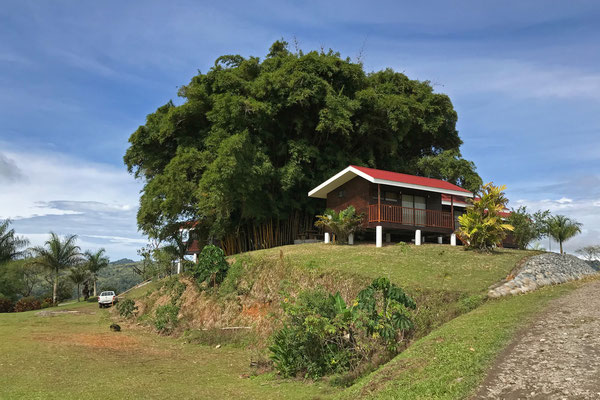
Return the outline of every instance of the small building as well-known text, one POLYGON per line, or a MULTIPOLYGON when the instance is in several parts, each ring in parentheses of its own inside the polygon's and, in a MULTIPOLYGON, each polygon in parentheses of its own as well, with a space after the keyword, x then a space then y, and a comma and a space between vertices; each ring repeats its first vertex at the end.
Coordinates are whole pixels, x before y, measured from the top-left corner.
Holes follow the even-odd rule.
POLYGON ((411 235, 417 245, 421 244, 423 236, 434 237, 441 243, 446 237, 451 244, 457 243, 454 232, 458 225, 457 218, 466 210, 467 200, 475 195, 467 190, 443 180, 422 177, 394 172, 351 165, 319 185, 308 193, 308 197, 326 199, 326 207, 338 211, 353 205, 358 213, 365 215, 363 227, 366 232, 375 232, 377 247, 382 245, 384 232, 387 242, 391 241, 392 234, 404 237, 411 235))

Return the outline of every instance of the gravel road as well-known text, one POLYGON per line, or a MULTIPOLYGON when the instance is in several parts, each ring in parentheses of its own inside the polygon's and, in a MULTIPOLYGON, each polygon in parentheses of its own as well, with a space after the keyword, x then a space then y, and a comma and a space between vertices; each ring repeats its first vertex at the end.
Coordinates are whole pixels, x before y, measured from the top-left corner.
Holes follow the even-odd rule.
POLYGON ((531 327, 522 332, 501 355, 473 399, 600 399, 600 281, 594 281, 565 296, 551 302, 545 311, 538 316, 531 327))

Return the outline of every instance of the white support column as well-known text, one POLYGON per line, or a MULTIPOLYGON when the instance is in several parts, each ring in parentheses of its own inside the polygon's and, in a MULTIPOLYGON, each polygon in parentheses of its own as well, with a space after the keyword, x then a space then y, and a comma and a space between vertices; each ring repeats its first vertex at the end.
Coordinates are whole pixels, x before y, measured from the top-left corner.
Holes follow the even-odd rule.
POLYGON ((386 233, 385 238, 386 243, 390 243, 391 241, 391 235, 390 233, 386 233))
POLYGON ((451 246, 456 246, 456 236, 453 232, 450 237, 450 242, 451 246))
POLYGON ((324 235, 324 243, 326 244, 330 243, 330 234, 327 232, 325 232, 324 235))
POLYGON ((443 238, 442 236, 438 236, 438 244, 442 244, 443 242, 443 238))
POLYGON ((198 262, 198 253, 194 253, 193 256, 193 260, 194 264, 197 264, 198 262))
POLYGON ((180 274, 182 271, 182 261, 180 258, 177 262, 177 274, 180 274))
POLYGON ((349 245, 353 245, 354 243, 354 234, 352 233, 350 233, 348 237, 348 243, 349 245))
POLYGON ((422 234, 421 230, 416 230, 415 233, 415 245, 420 246, 422 243, 422 234))
POLYGON ((376 247, 382 247, 382 239, 383 233, 382 226, 376 226, 376 247))

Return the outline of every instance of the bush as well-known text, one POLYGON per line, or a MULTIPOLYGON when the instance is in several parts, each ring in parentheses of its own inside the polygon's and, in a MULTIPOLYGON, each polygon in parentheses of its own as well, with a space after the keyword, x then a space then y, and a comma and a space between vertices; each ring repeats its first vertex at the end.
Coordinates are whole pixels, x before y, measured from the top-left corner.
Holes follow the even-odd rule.
POLYGON ((0 296, 0 313, 8 313, 13 311, 14 307, 14 306, 11 300, 3 296, 0 296))
POLYGON ((317 378, 330 374, 356 370, 371 359, 387 359, 386 354, 392 354, 397 351, 399 342, 403 341, 405 333, 413 326, 407 310, 416 308, 414 301, 386 278, 379 278, 359 293, 358 297, 351 306, 347 305, 339 293, 332 295, 320 290, 313 290, 301 292, 293 303, 284 302, 285 319, 284 327, 273 336, 270 351, 275 368, 284 376, 290 377, 302 374, 306 377, 317 378))
POLYGON ((225 255, 222 249, 213 245, 206 245, 203 249, 199 256, 197 265, 193 271, 193 274, 198 283, 206 282, 210 285, 215 286, 223 281, 227 273, 229 266, 225 258, 225 255))
POLYGON ((235 263, 230 266, 224 279, 219 289, 219 294, 224 297, 231 295, 240 295, 247 294, 245 290, 239 287, 240 280, 244 275, 244 263, 240 256, 238 257, 235 263))
POLYGON ((509 224, 504 222, 500 214, 506 206, 508 201, 504 194, 505 186, 498 187, 488 183, 482 187, 478 194, 478 198, 473 203, 473 205, 468 207, 466 213, 458 217, 460 226, 456 234, 466 247, 481 250, 490 250, 500 245, 509 231, 513 231, 514 227, 509 224))
POLYGON ((131 299, 125 299, 122 301, 117 303, 116 307, 120 315, 121 316, 127 318, 134 316, 137 311, 138 307, 135 305, 135 301, 131 299))
POLYGON ((51 301, 50 303, 44 300, 43 302, 42 300, 41 307, 43 309, 48 308, 52 306, 52 305, 51 301))
POLYGON ((90 297, 86 300, 86 301, 91 303, 99 301, 98 300, 98 296, 92 296, 90 297))
POLYGON ((356 363, 358 354, 354 351, 354 339, 352 335, 348 334, 351 330, 351 316, 339 294, 333 296, 321 290, 311 290, 300 293, 294 304, 288 304, 283 307, 287 317, 286 325, 274 335, 270 349, 275 368, 285 377, 292 377, 302 373, 305 377, 318 378, 328 374, 345 371, 349 369, 356 363))
POLYGON ((175 306, 171 304, 160 306, 156 309, 154 323, 155 328, 161 333, 166 334, 170 333, 177 327, 178 321, 177 317, 179 312, 179 307, 175 306))
POLYGON ((21 299, 15 304, 14 309, 15 312, 21 312, 41 309, 41 302, 37 299, 33 297, 26 297, 21 299))

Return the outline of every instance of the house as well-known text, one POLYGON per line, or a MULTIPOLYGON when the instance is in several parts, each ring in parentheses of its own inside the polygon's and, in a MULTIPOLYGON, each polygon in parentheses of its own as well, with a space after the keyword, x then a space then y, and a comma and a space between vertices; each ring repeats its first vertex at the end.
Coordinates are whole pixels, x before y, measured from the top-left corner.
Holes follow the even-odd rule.
MULTIPOLYGON (((439 244, 447 237, 452 245, 456 244, 455 230, 457 226, 457 218, 465 211, 468 199, 474 196, 471 192, 451 183, 441 180, 351 165, 330 178, 309 192, 308 197, 326 199, 326 207, 339 211, 353 205, 358 213, 364 213, 363 229, 368 232, 375 232, 376 246, 382 247, 384 230, 387 243, 391 241, 391 235, 414 237, 415 244, 420 245, 425 237, 436 237, 439 244)), ((353 237, 349 237, 349 242, 353 243, 353 237)), ((328 241, 327 233, 324 240, 328 241)))

